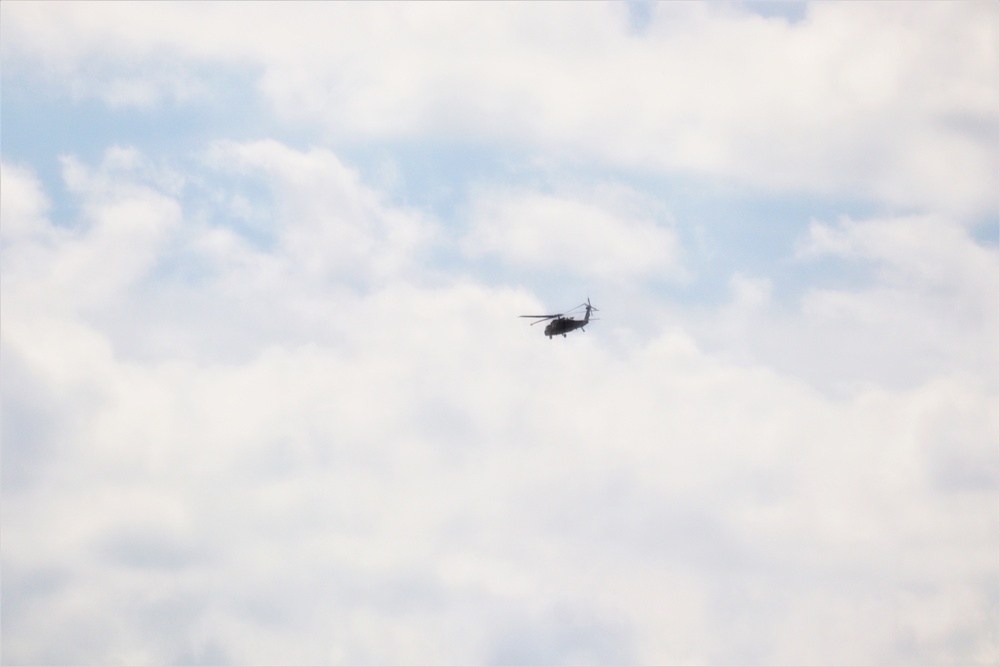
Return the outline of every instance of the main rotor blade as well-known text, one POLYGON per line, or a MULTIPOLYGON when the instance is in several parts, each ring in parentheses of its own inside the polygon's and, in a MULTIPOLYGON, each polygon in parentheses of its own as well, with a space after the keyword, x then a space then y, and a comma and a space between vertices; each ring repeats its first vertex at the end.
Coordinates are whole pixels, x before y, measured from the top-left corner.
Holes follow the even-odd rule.
POLYGON ((539 315, 523 315, 519 317, 526 318, 535 318, 536 322, 531 323, 531 326, 545 321, 560 317, 563 315, 561 314, 557 314, 553 315, 547 315, 543 316, 539 315))
POLYGON ((562 316, 562 314, 557 314, 553 315, 548 315, 544 316, 536 315, 523 315, 519 317, 526 318, 536 318, 536 322, 531 323, 531 326, 549 320, 557 318, 562 316))

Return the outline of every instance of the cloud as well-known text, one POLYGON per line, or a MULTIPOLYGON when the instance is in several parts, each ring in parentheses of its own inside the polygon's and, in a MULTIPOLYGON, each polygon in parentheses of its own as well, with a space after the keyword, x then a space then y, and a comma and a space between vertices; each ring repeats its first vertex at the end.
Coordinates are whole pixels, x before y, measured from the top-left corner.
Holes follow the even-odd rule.
POLYGON ((86 195, 82 203, 83 217, 78 228, 61 228, 50 225, 44 218, 45 206, 35 182, 14 168, 4 167, 5 184, 10 191, 11 209, 6 209, 11 221, 4 237, 8 260, 4 267, 4 293, 11 308, 43 311, 53 309, 78 310, 113 301, 138 277, 150 269, 170 228, 178 223, 180 210, 175 201, 146 186, 120 180, 110 174, 118 170, 114 162, 122 153, 112 149, 108 162, 95 174, 70 157, 63 162, 69 187, 86 195))
POLYGON ((974 294, 989 290, 994 284, 991 272, 996 266, 996 250, 976 244, 954 221, 931 215, 857 221, 843 218, 835 227, 813 221, 799 251, 799 257, 813 257, 827 254, 858 260, 875 260, 884 267, 886 278, 895 285, 907 285, 917 288, 931 286, 974 294))
POLYGON ((316 277, 335 275, 343 279, 353 275, 366 284, 372 278, 396 277, 419 257, 436 235, 434 226, 416 211, 387 207, 375 191, 362 185, 356 172, 342 164, 334 154, 324 149, 314 149, 304 153, 292 150, 274 141, 259 141, 248 143, 219 142, 213 145, 207 157, 209 164, 223 172, 242 174, 261 179, 260 186, 266 188, 274 199, 277 231, 284 255, 294 261, 295 269, 316 277))
POLYGON ((987 370, 998 366, 998 353, 990 341, 1000 338, 1000 263, 996 249, 978 245, 956 223, 931 216, 857 222, 845 220, 835 227, 815 224, 810 228, 804 252, 808 254, 833 254, 850 260, 875 262, 882 277, 871 289, 858 293, 835 289, 812 289, 803 297, 802 311, 821 327, 836 321, 851 324, 838 334, 874 367, 896 367, 895 374, 936 374, 948 369, 964 371, 982 379, 989 387, 997 384, 987 370))
POLYGON ((160 5, 139 11, 127 5, 83 5, 54 16, 46 6, 18 5, 5 9, 5 61, 20 69, 36 62, 55 71, 54 80, 113 104, 152 104, 157 99, 181 98, 198 83, 159 67, 166 56, 196 66, 244 67, 256 71, 259 96, 285 121, 323 129, 333 142, 398 141, 447 136, 563 156, 573 162, 601 160, 655 171, 721 177, 763 188, 865 198, 900 209, 930 208, 974 219, 995 211, 1000 170, 997 132, 998 26, 995 7, 974 3, 874 6, 823 3, 809 6, 804 19, 792 23, 781 17, 765 18, 729 5, 657 5, 641 31, 632 30, 626 5, 594 3, 585 7, 553 6, 440 7, 312 6, 280 9, 262 4, 239 9, 160 5), (144 72, 162 72, 139 81, 116 62, 144 62, 144 72))
POLYGON ((515 265, 528 268, 566 270, 576 274, 610 280, 627 280, 645 276, 676 277, 681 273, 678 244, 668 214, 659 206, 624 187, 604 186, 587 193, 545 193, 532 190, 516 191, 484 191, 477 194, 470 205, 471 228, 462 245, 470 256, 496 256, 515 265))
POLYGON ((0 232, 2 241, 6 244, 44 234, 48 227, 46 218, 50 204, 41 187, 40 183, 29 169, 6 163, 0 163, 0 176, 10 191, 0 201, 0 213, 5 221, 0 232))
POLYGON ((1000 261, 995 246, 982 244, 971 238, 961 221, 935 215, 858 219, 844 218, 832 224, 813 220, 785 256, 778 255, 776 270, 770 275, 736 271, 730 276, 728 302, 715 309, 671 309, 668 314, 675 322, 682 322, 710 350, 738 363, 761 363, 827 392, 851 394, 864 386, 910 387, 940 376, 965 375, 993 391, 998 382, 993 370, 1000 362, 994 341, 1000 338, 1000 261))
MULTIPOLYGON (((962 367, 952 356, 959 345, 983 346, 996 323, 981 291, 999 262, 955 222, 932 218, 815 224, 800 244, 801 262, 829 256, 875 263, 874 284, 839 292, 845 302, 871 304, 888 291, 914 304, 865 323, 867 339, 892 344, 900 322, 937 332, 918 341, 942 360, 903 383, 875 381, 832 396, 809 373, 830 363, 826 350, 806 346, 792 369, 759 355, 737 359, 710 350, 702 331, 681 319, 641 337, 623 320, 552 345, 513 316, 541 304, 530 290, 479 282, 470 271, 426 270, 427 243, 457 244, 464 233, 389 202, 329 149, 296 150, 275 141, 214 144, 175 178, 160 178, 140 152, 115 148, 95 167, 68 157, 64 171, 81 215, 65 228, 46 218, 45 193, 28 169, 4 167, 4 228, 14 230, 3 261, 4 657, 5 662, 421 663, 530 661, 713 663, 994 662, 998 483, 996 358, 984 356, 978 369, 962 367), (965 312, 966 339, 933 287, 944 285, 951 303, 981 304, 965 312), (263 232, 232 212, 241 194, 263 232)), ((521 262, 519 235, 482 222, 516 224, 546 207, 539 242, 557 243, 543 223, 570 214, 591 232, 576 253, 604 245, 622 268, 671 266, 672 232, 644 215, 648 201, 614 187, 588 194, 483 189, 467 243, 495 232, 500 256, 521 262), (634 234, 663 243, 650 251, 630 242, 634 234)), ((733 318, 775 318, 768 279, 735 277, 733 318)), ((803 308, 790 315, 789 331, 803 332, 819 317, 834 338, 859 325, 852 309, 803 308)), ((863 376, 871 357, 843 356, 838 362, 849 377, 863 376)))

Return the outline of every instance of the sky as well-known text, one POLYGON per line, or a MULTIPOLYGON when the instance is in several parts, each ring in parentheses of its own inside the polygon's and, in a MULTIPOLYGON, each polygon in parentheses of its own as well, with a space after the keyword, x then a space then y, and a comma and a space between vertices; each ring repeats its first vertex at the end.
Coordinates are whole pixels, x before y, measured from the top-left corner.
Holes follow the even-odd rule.
POLYGON ((44 3, 0 2, 0 346, 2 664, 369 665, 997 665, 1000 656, 1000 6, 996 2, 792 3, 44 3), (589 298, 600 309, 585 330, 551 340, 519 315, 562 312, 589 298))

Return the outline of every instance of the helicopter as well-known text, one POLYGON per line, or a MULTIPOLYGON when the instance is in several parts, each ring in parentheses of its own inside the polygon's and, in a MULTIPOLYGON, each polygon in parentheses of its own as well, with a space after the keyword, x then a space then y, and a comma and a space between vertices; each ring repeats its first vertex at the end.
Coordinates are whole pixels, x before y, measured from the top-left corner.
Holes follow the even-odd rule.
POLYGON ((589 298, 586 303, 577 306, 566 312, 570 313, 582 307, 585 308, 585 314, 583 320, 578 320, 571 317, 566 317, 566 313, 553 314, 554 315, 521 315, 522 318, 536 318, 536 322, 531 323, 532 326, 546 320, 551 320, 545 328, 544 333, 551 340, 552 337, 561 334, 565 338, 567 333, 579 329, 583 329, 590 321, 591 312, 600 310, 591 305, 589 298))

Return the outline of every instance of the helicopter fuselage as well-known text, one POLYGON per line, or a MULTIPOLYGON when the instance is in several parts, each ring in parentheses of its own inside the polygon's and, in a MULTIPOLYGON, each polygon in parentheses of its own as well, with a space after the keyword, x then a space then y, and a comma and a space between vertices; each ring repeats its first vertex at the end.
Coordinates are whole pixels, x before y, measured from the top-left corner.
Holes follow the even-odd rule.
POLYGON ((544 334, 550 338, 556 335, 562 335, 565 337, 567 333, 578 329, 582 329, 589 321, 589 310, 584 320, 578 320, 571 318, 566 318, 560 317, 553 320, 545 327, 544 334))

